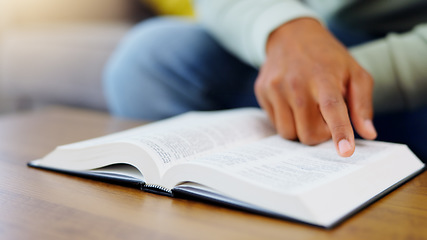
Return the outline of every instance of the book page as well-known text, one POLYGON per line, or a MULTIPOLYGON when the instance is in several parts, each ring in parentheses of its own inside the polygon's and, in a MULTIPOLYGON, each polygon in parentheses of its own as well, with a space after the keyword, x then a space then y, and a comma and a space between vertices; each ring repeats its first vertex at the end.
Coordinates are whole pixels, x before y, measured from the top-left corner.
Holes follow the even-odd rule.
POLYGON ((267 211, 282 214, 289 217, 325 226, 329 226, 399 182, 423 168, 423 164, 416 157, 405 145, 363 140, 356 140, 356 150, 353 156, 349 158, 340 157, 336 152, 332 140, 316 146, 307 146, 300 143, 283 139, 278 134, 255 142, 200 157, 175 166, 167 171, 162 179, 165 186, 179 191, 183 189, 190 194, 207 197, 225 196, 218 199, 230 199, 229 203, 244 202, 253 206, 259 207, 267 211))
POLYGON ((81 148, 110 143, 119 142, 128 142, 139 146, 150 154, 155 161, 161 171, 181 161, 217 150, 227 148, 257 140, 275 134, 275 130, 268 120, 264 112, 259 109, 252 108, 207 112, 192 112, 173 118, 157 122, 141 127, 95 139, 68 145, 62 146, 62 148, 81 148))
POLYGON ((385 144, 380 142, 362 141, 357 141, 357 149, 354 155, 349 158, 345 158, 338 156, 331 141, 315 146, 308 146, 295 142, 286 140, 276 135, 262 140, 252 144, 223 152, 205 156, 191 162, 201 164, 220 169, 225 173, 242 179, 253 184, 265 187, 275 191, 286 193, 293 193, 303 191, 309 188, 313 188, 347 174, 360 168, 375 155, 386 151, 390 148, 390 144, 385 144))
POLYGON ((139 136, 134 139, 146 149, 158 157, 160 164, 168 166, 197 157, 201 155, 244 144, 264 138, 276 133, 274 129, 269 122, 264 113, 257 109, 239 109, 241 110, 223 111, 212 113, 206 112, 202 113, 198 112, 186 114, 178 121, 171 121, 167 124, 158 125, 159 128, 154 129, 139 136))

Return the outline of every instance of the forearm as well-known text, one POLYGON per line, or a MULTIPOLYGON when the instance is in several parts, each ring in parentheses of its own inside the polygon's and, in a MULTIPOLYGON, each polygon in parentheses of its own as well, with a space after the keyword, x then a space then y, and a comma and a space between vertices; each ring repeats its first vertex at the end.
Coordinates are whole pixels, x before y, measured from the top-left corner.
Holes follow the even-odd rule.
POLYGON ((265 60, 265 52, 267 39, 271 32, 283 24, 297 18, 306 17, 311 17, 316 18, 316 15, 299 1, 295 0, 265 0, 261 1, 257 0, 195 0, 195 5, 198 16, 201 22, 227 49, 252 66, 259 67, 265 60))
POLYGON ((426 59, 427 53, 427 24, 421 24, 413 30, 404 34, 390 34, 385 38, 355 47, 350 50, 352 54, 356 59, 373 77, 375 82, 374 93, 374 107, 377 112, 386 112, 412 109, 427 106, 427 63, 426 59))

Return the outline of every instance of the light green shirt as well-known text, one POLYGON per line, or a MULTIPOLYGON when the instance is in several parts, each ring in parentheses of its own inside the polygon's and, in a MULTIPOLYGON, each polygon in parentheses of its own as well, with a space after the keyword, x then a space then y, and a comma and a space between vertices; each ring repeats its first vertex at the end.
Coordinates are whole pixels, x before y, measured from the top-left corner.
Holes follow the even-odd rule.
POLYGON ((371 34, 385 35, 385 37, 350 49, 351 53, 366 70, 371 73, 375 81, 374 96, 374 107, 377 112, 392 111, 417 108, 427 106, 427 0, 307 0, 303 1, 293 0, 195 0, 196 10, 200 20, 206 27, 226 48, 244 61, 256 67, 260 67, 266 59, 265 47, 269 34, 282 24, 300 17, 311 17, 316 18, 325 23, 331 21, 337 22, 352 30, 364 32, 371 34))

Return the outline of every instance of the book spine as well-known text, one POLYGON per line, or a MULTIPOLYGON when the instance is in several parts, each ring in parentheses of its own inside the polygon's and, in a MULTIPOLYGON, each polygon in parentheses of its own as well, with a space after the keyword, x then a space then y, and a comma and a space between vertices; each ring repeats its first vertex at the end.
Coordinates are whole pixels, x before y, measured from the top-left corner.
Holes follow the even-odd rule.
POLYGON ((173 197, 173 195, 172 190, 169 189, 159 185, 153 184, 144 184, 143 186, 142 184, 141 190, 148 192, 149 192, 162 195, 173 197))

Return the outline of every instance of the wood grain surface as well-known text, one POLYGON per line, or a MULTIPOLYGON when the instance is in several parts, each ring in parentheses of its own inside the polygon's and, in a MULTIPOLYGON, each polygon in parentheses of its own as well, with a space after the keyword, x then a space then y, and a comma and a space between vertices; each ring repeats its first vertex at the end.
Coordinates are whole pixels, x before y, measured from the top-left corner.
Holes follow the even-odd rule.
POLYGON ((56 146, 99 136, 140 125, 142 122, 113 118, 104 113, 61 107, 51 107, 36 111, 0 116, 0 239, 7 239, 318 239, 427 239, 427 176, 425 172, 333 229, 329 230, 262 216, 195 201, 169 198, 128 188, 26 167, 27 162, 41 157, 53 150, 56 146))

